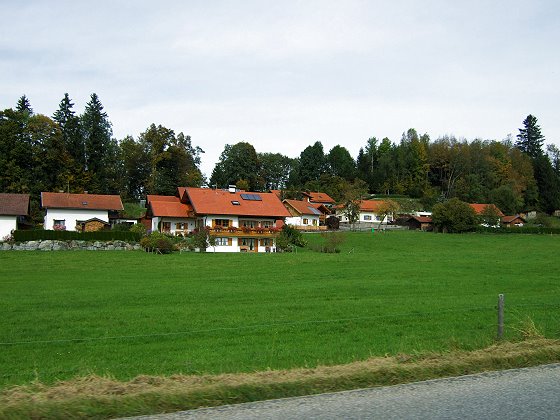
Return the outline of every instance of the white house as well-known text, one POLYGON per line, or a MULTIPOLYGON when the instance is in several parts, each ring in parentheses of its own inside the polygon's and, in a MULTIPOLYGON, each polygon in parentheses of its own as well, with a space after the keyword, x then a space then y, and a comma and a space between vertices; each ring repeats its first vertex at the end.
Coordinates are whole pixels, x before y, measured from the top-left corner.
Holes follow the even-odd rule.
POLYGON ((192 206, 183 203, 179 197, 175 196, 147 195, 147 208, 146 217, 151 220, 151 231, 158 231, 174 235, 179 235, 183 236, 195 229, 196 225, 196 217, 194 214, 192 206))
MULTIPOLYGON (((379 200, 359 200, 357 203, 359 207, 359 215, 357 223, 391 223, 394 219, 394 214, 389 214, 386 216, 382 214, 383 208, 386 204, 385 201, 379 200)), ((336 214, 342 224, 350 222, 345 214, 343 206, 336 206, 336 214)))
POLYGON ((41 206, 47 211, 44 220, 44 229, 49 230, 59 230, 78 231, 97 230, 109 225, 111 215, 116 215, 116 212, 123 210, 123 206, 119 195, 78 194, 59 193, 41 192, 41 206))
POLYGON ((12 231, 18 229, 18 222, 20 225, 29 214, 29 194, 16 194, 2 193, 0 196, 0 240, 5 237, 11 235, 12 231))
POLYGON ((285 223, 300 229, 318 229, 320 223, 320 219, 323 214, 317 207, 308 201, 292 200, 286 198, 283 202, 290 215, 290 217, 285 218, 285 223))
POLYGON ((177 196, 148 196, 148 208, 147 217, 151 219, 152 229, 174 234, 183 233, 189 233, 196 229, 207 229, 210 236, 214 239, 215 245, 206 249, 210 252, 274 252, 276 248, 276 238, 279 233, 279 228, 284 222, 284 218, 290 215, 276 194, 239 191, 234 187, 224 190, 204 188, 193 188, 179 187, 177 196), (184 223, 184 225, 177 228, 178 223, 184 223))

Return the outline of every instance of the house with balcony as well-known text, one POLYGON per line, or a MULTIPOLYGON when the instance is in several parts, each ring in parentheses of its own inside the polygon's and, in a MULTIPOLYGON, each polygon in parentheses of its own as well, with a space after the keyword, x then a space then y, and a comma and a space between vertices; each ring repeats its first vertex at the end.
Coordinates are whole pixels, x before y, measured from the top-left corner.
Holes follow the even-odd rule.
POLYGON ((112 221, 118 217, 118 212, 123 210, 123 205, 119 195, 108 195, 90 194, 86 193, 80 194, 41 192, 41 207, 46 210, 44 221, 44 230, 90 231, 101 230, 109 227, 112 221))
POLYGON ((274 252, 276 248, 276 239, 284 222, 284 218, 291 216, 276 194, 272 193, 239 191, 233 186, 226 190, 202 188, 185 188, 181 198, 182 202, 191 206, 197 218, 197 229, 206 228, 215 240, 215 246, 208 248, 209 251, 220 252, 274 252))
POLYGON ((27 224, 27 217, 29 216, 30 198, 29 194, 22 194, 0 193, 0 240, 11 235, 12 231, 16 230, 22 226, 27 224))
POLYGON ((241 191, 232 186, 227 190, 187 187, 178 187, 176 196, 147 196, 147 220, 151 220, 150 225, 153 230, 176 235, 192 233, 196 229, 207 229, 215 245, 206 250, 210 252, 274 252, 276 248, 276 239, 284 222, 284 218, 291 216, 276 194, 272 193, 252 192, 241 191))
POLYGON ((183 203, 179 195, 184 192, 184 188, 179 188, 177 196, 148 195, 146 202, 147 209, 145 219, 149 221, 149 229, 152 231, 158 231, 169 234, 179 236, 184 236, 195 229, 197 220, 191 205, 183 203))

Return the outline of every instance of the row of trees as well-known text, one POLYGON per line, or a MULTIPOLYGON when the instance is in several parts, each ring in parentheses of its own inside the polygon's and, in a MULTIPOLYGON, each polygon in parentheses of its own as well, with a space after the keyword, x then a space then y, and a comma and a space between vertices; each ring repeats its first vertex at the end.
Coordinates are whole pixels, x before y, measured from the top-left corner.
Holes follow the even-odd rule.
POLYGON ((120 194, 126 199, 139 199, 148 194, 174 194, 177 186, 201 186, 204 180, 199 168, 202 149, 192 145, 190 137, 161 126, 151 125, 135 139, 130 136, 118 141, 112 137, 112 125, 98 97, 94 92, 81 115, 76 115, 71 99, 66 93, 52 117, 34 113, 28 98, 22 96, 14 109, 7 109, 0 112, 0 192, 30 193, 36 202, 41 191, 55 191, 84 192, 107 194, 120 194))
MULTIPOLYGON (((405 132, 398 143, 373 137, 367 140, 355 160, 345 147, 337 145, 327 152, 320 141, 306 147, 295 159, 279 153, 258 153, 248 141, 226 145, 209 179, 209 186, 221 188, 234 184, 243 189, 258 191, 281 188, 292 195, 301 190, 324 191, 340 202, 347 202, 368 193, 405 195, 422 200, 427 209, 436 203, 455 197, 467 202, 492 202, 509 214, 525 209, 538 209, 550 212, 560 208, 560 151, 553 144, 544 149, 544 138, 534 116, 528 115, 516 139, 509 137, 502 141, 488 140, 467 140, 446 136, 431 140, 427 134, 419 135, 414 128, 405 132)), ((128 137, 119 140, 113 139, 111 124, 97 95, 93 93, 82 114, 76 115, 71 99, 66 93, 52 117, 34 113, 28 99, 22 95, 15 108, 0 111, 0 192, 28 192, 37 198, 40 191, 58 191, 104 193, 119 193, 126 199, 141 199, 147 194, 174 194, 177 186, 200 186, 206 183, 200 167, 201 148, 192 144, 190 137, 159 125, 152 124, 136 138, 128 137)))
POLYGON ((493 203, 510 215, 523 209, 539 209, 550 212, 560 208, 560 152, 556 146, 550 145, 543 151, 544 138, 534 116, 530 115, 525 120, 515 142, 511 136, 502 141, 482 140, 469 141, 445 135, 432 142, 427 134, 419 135, 414 128, 404 133, 399 143, 392 143, 387 137, 380 141, 374 137, 369 139, 354 160, 346 148, 337 144, 326 154, 320 141, 305 148, 298 158, 290 158, 281 154, 257 153, 252 145, 246 142, 226 146, 211 175, 210 183, 218 187, 235 184, 242 188, 257 190, 275 189, 325 191, 337 201, 346 201, 349 196, 355 198, 366 193, 406 195, 423 200, 425 207, 430 208, 436 203, 455 197, 467 202, 493 203))

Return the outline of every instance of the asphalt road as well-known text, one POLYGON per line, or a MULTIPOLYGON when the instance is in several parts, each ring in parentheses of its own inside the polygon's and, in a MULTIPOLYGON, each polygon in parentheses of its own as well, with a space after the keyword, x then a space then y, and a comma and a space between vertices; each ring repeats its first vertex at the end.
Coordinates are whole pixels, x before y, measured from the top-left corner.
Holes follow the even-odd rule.
POLYGON ((224 419, 416 419, 560 419, 560 363, 532 368, 519 369, 420 382, 403 385, 359 390, 304 397, 282 399, 204 409, 193 410, 164 415, 136 417, 143 420, 224 419))

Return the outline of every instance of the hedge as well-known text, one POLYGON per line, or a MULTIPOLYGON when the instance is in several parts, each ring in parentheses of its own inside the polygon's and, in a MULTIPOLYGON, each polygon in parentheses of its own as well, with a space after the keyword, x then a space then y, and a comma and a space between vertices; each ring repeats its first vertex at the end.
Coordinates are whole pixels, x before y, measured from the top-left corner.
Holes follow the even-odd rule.
POLYGON ((505 227, 495 228, 478 226, 476 230, 481 233, 509 234, 560 234, 560 228, 547 227, 543 226, 533 226, 511 227, 505 227))
POLYGON ((13 232, 13 237, 16 242, 22 242, 40 240, 72 240, 95 241, 110 241, 117 240, 131 242, 139 242, 141 238, 141 234, 135 232, 111 230, 107 231, 81 232, 71 231, 39 230, 17 230, 13 232))

